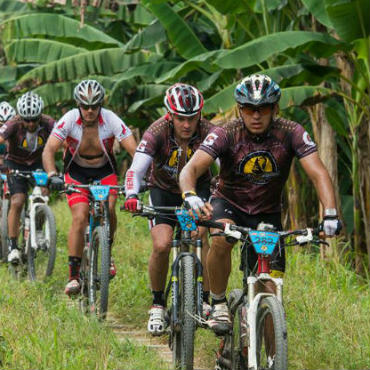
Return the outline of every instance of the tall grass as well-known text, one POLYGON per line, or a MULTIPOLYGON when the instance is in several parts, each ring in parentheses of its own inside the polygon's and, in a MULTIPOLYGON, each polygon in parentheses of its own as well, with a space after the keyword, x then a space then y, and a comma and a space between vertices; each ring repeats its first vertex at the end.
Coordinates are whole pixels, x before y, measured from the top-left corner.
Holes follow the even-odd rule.
MULTIPOLYGON (((45 283, 33 283, 26 281, 18 282, 11 279, 5 266, 0 266, 0 279, 1 283, 0 300, 0 369, 100 369, 162 369, 167 368, 154 351, 138 345, 132 340, 119 341, 109 326, 91 317, 83 316, 76 307, 78 304, 72 305, 64 297, 63 289, 67 279, 67 257, 66 244, 67 232, 70 226, 70 215, 65 203, 59 203, 54 207, 58 228, 58 254, 56 266, 53 276, 45 283)), ((127 306, 122 310, 129 311, 127 306)), ((120 285, 119 278, 116 285, 120 285)))
MULTIPOLYGON (((91 318, 84 317, 76 309, 71 309, 61 297, 67 277, 67 232, 70 226, 70 215, 65 203, 60 202, 54 207, 58 226, 58 260, 53 277, 45 284, 18 283, 10 280, 4 266, 0 270, 2 288, 0 295, 0 358, 4 369, 27 369, 31 368, 46 369, 136 369, 155 370, 167 368, 153 352, 137 346, 132 342, 118 342, 110 328, 91 318)), ((289 369, 351 369, 370 368, 370 301, 368 281, 357 276, 349 267, 334 260, 330 262, 321 261, 318 254, 301 251, 294 253, 289 250, 287 258, 287 270, 284 283, 284 303, 288 325, 289 355, 289 369)), ((122 322, 146 330, 147 312, 151 302, 147 269, 148 260, 151 250, 151 243, 146 220, 132 217, 125 213, 118 214, 118 229, 113 254, 118 271, 117 276, 110 285, 109 311, 122 322)), ((213 369, 215 356, 219 341, 211 332, 200 329, 196 335, 196 356, 199 365, 213 369)), ((241 274, 238 270, 239 254, 237 246, 233 252, 233 270, 229 283, 229 290, 241 286, 241 274)))

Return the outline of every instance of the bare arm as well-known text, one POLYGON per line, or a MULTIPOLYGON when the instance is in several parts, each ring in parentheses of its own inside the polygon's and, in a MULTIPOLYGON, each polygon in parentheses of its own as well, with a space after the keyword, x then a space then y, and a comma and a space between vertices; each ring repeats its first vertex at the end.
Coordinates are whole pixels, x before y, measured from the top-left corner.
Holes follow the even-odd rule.
POLYGON ((49 136, 49 138, 43 151, 42 157, 43 165, 45 170, 48 174, 54 172, 56 172, 55 159, 55 153, 62 147, 63 143, 64 142, 60 140, 53 136, 49 136))
POLYGON ((133 135, 131 135, 126 138, 120 141, 120 146, 129 153, 131 157, 134 157, 135 152, 137 145, 136 141, 133 135))
POLYGON ((315 152, 299 160, 305 171, 312 182, 315 188, 318 195, 319 199, 322 204, 324 209, 336 208, 335 191, 331 180, 327 170, 321 160, 317 152, 315 152))
POLYGON ((197 150, 194 154, 189 162, 185 166, 180 173, 179 184, 182 192, 191 191, 195 191, 197 179, 210 167, 214 160, 209 154, 202 150, 197 150))
POLYGON ((0 137, 0 144, 3 144, 6 140, 1 136, 0 137))

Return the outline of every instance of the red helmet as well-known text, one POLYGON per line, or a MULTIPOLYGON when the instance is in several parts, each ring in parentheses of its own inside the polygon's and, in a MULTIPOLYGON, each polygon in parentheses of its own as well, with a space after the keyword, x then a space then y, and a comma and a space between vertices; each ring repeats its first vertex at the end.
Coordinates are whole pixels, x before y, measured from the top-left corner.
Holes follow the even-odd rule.
POLYGON ((176 115, 185 116, 193 116, 200 112, 203 106, 204 102, 203 97, 199 90, 194 87, 190 85, 180 83, 176 83, 176 84, 167 89, 164 100, 164 103, 169 112, 176 115))

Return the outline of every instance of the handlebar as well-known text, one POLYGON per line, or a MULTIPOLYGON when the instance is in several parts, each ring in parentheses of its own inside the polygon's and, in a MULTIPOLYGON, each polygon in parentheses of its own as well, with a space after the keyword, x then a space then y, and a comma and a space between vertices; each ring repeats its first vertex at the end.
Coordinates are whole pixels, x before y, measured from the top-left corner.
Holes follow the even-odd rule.
MULTIPOLYGON (((252 228, 240 226, 234 224, 217 222, 209 220, 195 220, 197 226, 201 226, 220 230, 220 232, 210 236, 220 236, 231 237, 238 240, 246 240, 250 232, 256 230, 252 228)), ((277 231, 270 229, 265 229, 260 231, 273 232, 279 235, 280 239, 286 239, 295 235, 294 242, 284 245, 302 245, 310 242, 322 244, 328 244, 325 241, 318 238, 321 228, 317 228, 306 228, 294 230, 282 231, 277 231)), ((175 212, 184 208, 180 207, 160 207, 143 205, 141 209, 132 216, 138 216, 152 218, 156 216, 171 216, 175 217, 175 212)))
POLYGON ((118 194, 124 194, 124 190, 123 186, 117 185, 113 185, 95 184, 66 184, 66 185, 65 189, 60 192, 70 195, 68 194, 77 193, 82 193, 79 189, 89 189, 93 186, 109 186, 110 189, 116 189, 118 190, 118 194))

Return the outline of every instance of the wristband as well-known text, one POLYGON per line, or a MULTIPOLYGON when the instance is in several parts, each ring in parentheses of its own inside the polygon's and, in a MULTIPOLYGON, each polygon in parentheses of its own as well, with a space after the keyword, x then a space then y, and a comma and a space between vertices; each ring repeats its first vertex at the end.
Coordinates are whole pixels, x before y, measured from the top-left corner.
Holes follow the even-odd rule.
POLYGON ((182 198, 184 201, 186 197, 191 196, 197 196, 197 193, 194 191, 186 191, 182 193, 182 198))
POLYGON ((138 196, 135 194, 131 194, 130 196, 126 197, 126 200, 136 198, 134 199, 138 199, 138 196))
POLYGON ((337 216, 337 210, 334 208, 326 208, 324 211, 324 217, 332 217, 337 216))
POLYGON ((48 173, 48 178, 50 178, 57 175, 57 172, 56 171, 52 171, 48 173))

